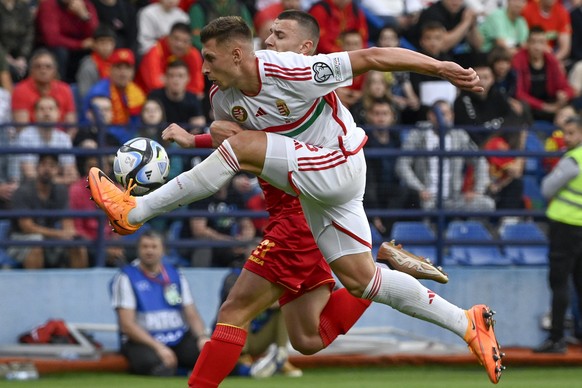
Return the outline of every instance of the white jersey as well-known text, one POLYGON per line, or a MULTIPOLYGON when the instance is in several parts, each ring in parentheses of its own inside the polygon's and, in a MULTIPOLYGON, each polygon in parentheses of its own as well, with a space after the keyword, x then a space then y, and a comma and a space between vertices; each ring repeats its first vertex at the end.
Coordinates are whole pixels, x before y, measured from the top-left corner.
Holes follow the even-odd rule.
POLYGON ((271 50, 256 51, 258 72, 261 84, 259 93, 250 97, 234 87, 221 92, 215 85, 210 89, 210 97, 216 120, 236 121, 243 129, 258 130, 284 135, 312 145, 341 150, 346 155, 353 154, 362 147, 366 140, 365 132, 357 127, 350 112, 341 103, 334 91, 337 88, 351 85, 353 76, 351 65, 347 52, 334 53, 325 55, 307 56, 290 52, 279 53, 271 50))

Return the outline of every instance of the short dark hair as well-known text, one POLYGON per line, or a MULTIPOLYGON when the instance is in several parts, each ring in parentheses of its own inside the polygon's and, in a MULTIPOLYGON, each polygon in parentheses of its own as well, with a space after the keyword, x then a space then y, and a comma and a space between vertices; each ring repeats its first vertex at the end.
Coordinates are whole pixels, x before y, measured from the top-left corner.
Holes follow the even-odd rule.
POLYGON ((166 68, 166 73, 169 69, 173 68, 177 68, 182 67, 187 69, 188 71, 189 69, 189 68, 186 62, 180 59, 176 59, 174 60, 169 62, 166 68))
POLYGON ((487 55, 487 60, 490 67, 491 67, 496 63, 500 61, 506 61, 511 62, 512 58, 511 54, 505 47, 501 46, 494 46, 489 52, 487 55))
POLYGON ((58 156, 57 154, 53 153, 42 153, 38 155, 38 164, 45 161, 46 160, 51 160, 58 164, 59 161, 58 156))
POLYGON ((313 42, 314 46, 317 46, 319 40, 320 34, 320 28, 318 23, 316 19, 309 13, 298 10, 285 10, 278 15, 276 19, 283 20, 293 20, 297 22, 307 33, 309 37, 313 42))
POLYGON ((150 229, 148 229, 140 234, 138 238, 137 243, 138 245, 143 239, 150 238, 155 239, 159 239, 165 247, 165 241, 164 236, 160 233, 154 230, 150 229))
POLYGON ((172 26, 169 33, 171 34, 176 31, 183 32, 189 34, 191 34, 191 29, 189 25, 189 24, 182 22, 177 22, 172 25, 172 26))
POLYGON ((538 25, 534 25, 536 26, 532 26, 529 30, 529 34, 528 37, 530 37, 533 35, 538 34, 542 34, 546 35, 546 32, 543 27, 542 27, 538 25))
POLYGON ((443 24, 437 21, 428 21, 422 25, 420 30, 421 32, 420 36, 423 36, 426 32, 431 31, 439 30, 442 31, 446 31, 446 29, 443 24))
POLYGON ((104 24, 100 24, 95 30, 93 34, 93 39, 97 39, 108 38, 115 40, 116 38, 116 32, 109 26, 104 24))
POLYGON ((239 16, 224 16, 213 20, 202 29, 200 35, 201 42, 204 44, 212 39, 216 39, 217 44, 220 44, 235 38, 241 38, 251 43, 253 38, 252 31, 243 19, 239 16))

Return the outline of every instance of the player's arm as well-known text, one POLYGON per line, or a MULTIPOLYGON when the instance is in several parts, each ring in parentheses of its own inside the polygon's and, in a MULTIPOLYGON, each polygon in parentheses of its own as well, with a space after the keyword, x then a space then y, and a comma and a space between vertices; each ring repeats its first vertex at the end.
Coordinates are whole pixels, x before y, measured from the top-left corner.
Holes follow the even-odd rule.
POLYGON ((210 134, 201 134, 195 135, 191 134, 183 128, 176 124, 170 124, 162 133, 162 139, 166 141, 173 141, 183 148, 216 148, 226 139, 243 130, 238 124, 232 122, 221 120, 215 120, 210 126, 210 134))
POLYGON ((350 51, 348 53, 350 60, 353 74, 356 76, 372 70, 387 72, 388 71, 406 71, 429 75, 445 79, 461 89, 477 92, 483 92, 483 87, 479 86, 479 78, 473 68, 465 69, 456 63, 445 61, 441 61, 417 52, 411 50, 399 48, 383 48, 375 47, 366 49, 350 51))

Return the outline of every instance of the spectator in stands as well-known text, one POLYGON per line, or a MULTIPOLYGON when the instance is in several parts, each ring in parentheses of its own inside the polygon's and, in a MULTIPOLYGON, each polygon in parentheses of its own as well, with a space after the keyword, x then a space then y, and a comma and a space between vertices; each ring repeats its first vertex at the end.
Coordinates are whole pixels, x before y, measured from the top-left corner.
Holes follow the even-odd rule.
MULTIPOLYGON (((71 88, 68 84, 58 79, 57 63, 52 53, 45 49, 38 49, 33 54, 30 60, 30 71, 29 76, 15 85, 12 97, 12 113, 13 121, 17 123, 27 124, 33 122, 35 104, 41 96, 52 96, 58 103, 61 114, 58 121, 67 124, 77 124, 77 118, 75 102, 71 88)), ((73 138, 76 132, 76 127, 68 126, 65 131, 73 138)))
POLYGON ((406 35, 408 40, 417 47, 421 47, 420 42, 425 25, 430 22, 438 22, 444 27, 445 31, 442 38, 442 45, 441 50, 449 55, 456 61, 465 66, 473 53, 480 52, 483 42, 483 38, 478 28, 477 17, 477 13, 473 10, 465 5, 462 0, 439 0, 422 11, 417 22, 415 27, 406 35))
POLYGON ((160 0, 147 5, 139 10, 137 17, 138 23, 138 33, 137 37, 138 45, 138 54, 141 56, 146 54, 152 47, 156 45, 157 41, 163 37, 169 34, 171 28, 175 23, 180 22, 188 24, 190 22, 188 14, 178 7, 179 0, 160 0))
MULTIPOLYGON (((375 101, 379 99, 385 99, 392 102, 392 95, 389 83, 384 73, 377 71, 370 71, 365 75, 365 79, 362 91, 362 98, 353 105, 350 109, 356 123, 361 126, 367 124, 368 122, 367 112, 375 101)), ((396 122, 396 117, 393 118, 396 122)))
POLYGON ((45 267, 59 267, 82 268, 89 266, 86 248, 82 246, 78 246, 67 248, 61 247, 42 247, 34 245, 34 241, 53 240, 71 241, 78 238, 72 219, 59 217, 58 211, 68 210, 68 196, 67 187, 55 182, 59 167, 57 155, 53 154, 39 154, 35 179, 23 182, 13 196, 12 207, 16 210, 41 211, 52 210, 56 212, 54 216, 31 216, 12 219, 12 227, 11 240, 20 241, 31 241, 30 245, 9 247, 8 254, 17 261, 21 262, 24 269, 39 269, 45 267))
MULTIPOLYGON (((421 118, 425 117, 431 105, 438 99, 445 99, 452 105, 457 92, 455 87, 439 78, 416 73, 409 73, 411 84, 415 95, 418 96, 419 102, 416 111, 413 105, 402 112, 401 121, 404 124, 415 124, 421 118)), ((441 23, 435 21, 426 23, 422 28, 420 40, 420 52, 437 59, 442 60, 451 60, 444 47, 447 31, 441 23)))
POLYGON ((527 40, 529 27, 526 21, 521 15, 527 0, 508 0, 506 8, 501 8, 494 11, 486 17, 479 27, 481 33, 484 39, 482 50, 488 53, 494 46, 500 46, 508 50, 512 56, 524 45, 527 40))
MULTIPOLYGON (((400 209, 411 208, 413 204, 418 205, 418 197, 414 191, 400 184, 400 181, 395 169, 396 163, 396 155, 368 158, 367 186, 364 198, 364 204, 367 209, 400 209)), ((392 127, 396 122, 396 114, 389 100, 385 98, 378 98, 372 100, 365 110, 367 124, 365 128, 369 138, 366 144, 366 148, 379 148, 396 151, 400 149, 400 136, 392 127)), ((396 220, 379 217, 373 217, 371 221, 375 228, 383 235, 390 234, 391 224, 396 220)))
MULTIPOLYGON (((12 197, 15 191, 18 187, 18 181, 15 175, 15 167, 13 166, 16 161, 16 156, 5 153, 0 154, 0 210, 5 210, 9 208, 12 197)), ((13 146, 14 136, 14 132, 12 128, 4 125, 11 121, 10 108, 10 92, 0 88, 0 147, 9 147, 13 146)))
POLYGON ((570 63, 573 64, 577 62, 582 61, 582 1, 576 1, 577 4, 573 4, 573 7, 570 12, 570 16, 572 28, 572 32, 571 36, 572 40, 571 44, 570 63))
MULTIPOLYGON (((77 167, 80 178, 71 184, 68 189, 69 209, 77 211, 94 211, 95 205, 86 194, 86 178, 88 171, 91 167, 102 167, 105 173, 112 176, 112 161, 108 157, 104 164, 99 162, 99 156, 95 155, 83 155, 77 157, 77 167)), ((96 241, 99 236, 99 226, 103 229, 103 235, 105 239, 110 240, 118 239, 119 235, 115 234, 107 222, 100 223, 98 218, 78 217, 72 219, 77 236, 87 240, 89 244, 96 241)), ((118 267, 125 262, 125 250, 120 246, 106 246, 105 265, 114 267, 118 267)), ((86 139, 78 147, 88 150, 97 149, 98 145, 94 140, 86 139)), ((89 266, 96 266, 96 251, 94 247, 90 246, 88 250, 88 254, 89 266)))
MULTIPOLYGON (((549 152, 566 152, 567 148, 564 139, 564 129, 566 122, 576 116, 576 111, 572 105, 566 105, 557 111, 553 123, 554 129, 548 138, 545 139, 544 149, 549 152)), ((560 159, 559 157, 547 157, 543 159, 543 164, 545 172, 548 173, 553 169, 560 159)))
POLYGON ((116 41, 115 32, 109 27, 105 25, 101 25, 94 31, 93 40, 92 51, 90 55, 85 56, 81 62, 76 75, 76 81, 78 93, 80 99, 84 98, 92 86, 96 84, 101 79, 109 77, 110 69, 111 65, 110 60, 112 54, 115 49, 116 41))
POLYGON ((534 119, 539 120, 552 121, 557 110, 569 103, 574 95, 574 91, 568 81, 560 63, 554 54, 547 51, 547 41, 546 34, 542 28, 533 26, 530 31, 526 48, 522 49, 514 56, 512 64, 517 73, 517 86, 516 97, 521 101, 528 104, 532 111, 534 119))
POLYGON ((204 95, 204 78, 202 72, 202 58, 200 52, 191 45, 191 37, 189 24, 180 22, 172 25, 169 35, 158 40, 156 44, 144 55, 139 66, 136 77, 136 81, 141 87, 146 94, 155 89, 162 88, 166 83, 166 70, 169 64, 177 60, 181 60, 186 67, 189 74, 188 81, 186 88, 189 92, 194 94, 201 100, 204 95))
POLYGON ((187 89, 191 74, 186 63, 178 59, 168 64, 165 70, 165 83, 164 87, 154 90, 149 93, 148 98, 157 100, 162 103, 168 123, 177 123, 184 127, 192 126, 194 131, 198 133, 202 133, 202 129, 206 124, 206 120, 203 112, 201 103, 197 96, 187 89))
POLYGON ((516 98, 517 92, 517 73, 512 67, 512 56, 509 50, 500 46, 495 46, 487 55, 487 61, 493 73, 494 81, 492 88, 497 90, 502 94, 507 97, 512 105, 521 104, 516 98))
POLYGON ((116 136, 116 132, 120 129, 112 125, 113 111, 111 99, 105 96, 95 95, 89 102, 89 107, 85 115, 88 122, 80 128, 79 132, 73 141, 73 146, 78 146, 86 140, 90 140, 96 143, 101 147, 106 146, 117 147, 121 145, 116 136))
MULTIPOLYGON (((156 140, 165 147, 169 154, 170 162, 170 170, 168 180, 172 179, 183 171, 184 161, 184 157, 177 155, 172 155, 171 148, 178 148, 178 144, 163 141, 161 137, 162 130, 168 125, 168 121, 163 103, 156 99, 148 98, 143 105, 140 115, 140 121, 138 128, 137 136, 147 137, 156 140)), ((167 226, 166 219, 153 220, 151 221, 162 225, 167 226)))
POLYGON ((91 0, 95 6, 100 24, 108 27, 114 31, 116 42, 115 48, 127 48, 131 50, 135 53, 137 52, 137 12, 132 1, 128 0, 91 0))
POLYGON ((200 32, 207 23, 221 16, 236 15, 241 16, 248 26, 253 30, 253 21, 251 12, 242 1, 236 0, 199 0, 189 9, 189 15, 193 46, 200 50, 203 48, 200 40, 200 32))
MULTIPOLYGON (((488 156, 487 160, 489 164, 489 171, 491 183, 488 189, 488 193, 495 201, 496 209, 524 209, 525 205, 523 197, 524 193, 524 185, 522 177, 524 171, 525 161, 525 157, 505 156, 488 156)), ((492 135, 485 143, 483 148, 488 151, 522 151, 525 146, 525 140, 528 132, 524 130, 521 131, 508 129, 503 129, 492 135)))
POLYGON ((0 51, 4 52, 6 60, 8 63, 13 82, 17 82, 25 77, 28 69, 28 59, 30 56, 33 48, 35 32, 34 31, 34 21, 29 6, 28 2, 17 0, 0 0, 0 51))
POLYGON ((61 80, 68 82, 74 82, 76 73, 81 59, 88 54, 93 43, 93 34, 99 23, 96 9, 90 0, 45 0, 40 2, 36 18, 37 34, 38 43, 52 51, 57 60, 61 80))
POLYGON ((557 0, 541 0, 537 1, 528 1, 524 9, 522 14, 528 24, 529 28, 540 27, 546 34, 546 43, 550 45, 554 51, 555 58, 562 63, 570 57, 572 27, 569 12, 561 2, 557 0))
MULTIPOLYGON (((362 88, 366 75, 362 74, 354 77, 351 85, 342 87, 336 89, 336 93, 343 105, 349 109, 362 98, 362 88)), ((365 47, 362 37, 358 31, 354 30, 349 30, 341 33, 340 38, 341 51, 352 51, 361 49, 365 47)))
POLYGON ((139 121, 139 115, 146 98, 145 94, 141 89, 133 80, 135 72, 135 55, 128 49, 116 49, 110 59, 111 65, 110 76, 100 81, 91 88, 84 99, 83 110, 85 113, 89 108, 89 102, 96 96, 108 97, 112 103, 113 115, 111 123, 110 132, 116 137, 118 142, 122 144, 136 135, 137 125, 139 121))
POLYGON ((13 88, 13 84, 9 65, 7 60, 7 56, 2 48, 0 46, 0 88, 12 92, 13 88))
MULTIPOLYGON (((473 211, 489 211, 495 209, 495 201, 484 193, 490 185, 487 161, 484 157, 459 157, 445 158, 442 171, 439 171, 438 157, 421 157, 404 156, 397 159, 396 171, 404 185, 418 192, 423 209, 434 209, 437 203, 438 187, 438 180, 442 179, 442 189, 443 209, 459 209, 473 211), (465 176, 467 171, 472 171, 472 177, 465 176)), ((436 150, 443 149, 449 151, 477 151, 478 147, 470 138, 466 130, 451 128, 454 121, 452 108, 449 103, 443 100, 437 100, 428 114, 430 128, 419 128, 411 130, 403 144, 402 149, 407 150, 436 150), (440 131, 444 131, 444 144, 440 144, 440 131)))
MULTIPOLYGON (((39 99, 35 105, 34 118, 34 125, 25 127, 18 135, 15 143, 15 147, 26 148, 48 148, 71 149, 72 145, 71 138, 59 128, 58 123, 60 115, 60 108, 56 99, 51 96, 46 96, 39 99)), ((52 179, 56 183, 68 185, 78 178, 74 155, 70 154, 58 154, 59 171, 52 179)), ((21 154, 18 158, 18 167, 20 180, 32 180, 36 178, 38 159, 38 155, 32 154, 21 154)))
POLYGON ((329 53, 341 51, 341 33, 347 31, 358 31, 361 37, 365 48, 367 47, 369 36, 367 22, 363 10, 352 0, 321 0, 313 4, 309 12, 318 21, 320 29, 320 39, 317 48, 317 52, 322 53, 329 53))
POLYGON ((417 22, 423 7, 423 2, 418 0, 404 0, 400 1, 384 0, 361 0, 360 5, 375 17, 380 19, 382 25, 397 29, 401 31, 407 30, 417 22))
MULTIPOLYGON (((387 72, 383 74, 390 85, 392 96, 391 98, 396 107, 399 111, 409 110, 414 112, 418 110, 420 106, 420 101, 414 90, 411 82, 410 81, 410 72, 387 72)), ((380 30, 377 47, 399 47, 400 42, 400 38, 397 30, 392 27, 385 27, 380 30)))
POLYGON ((498 130, 509 123, 518 124, 518 119, 523 122, 525 121, 522 117, 524 113, 524 108, 520 103, 512 104, 508 98, 496 89, 492 88, 494 81, 493 72, 484 59, 480 62, 477 62, 473 67, 479 76, 481 85, 485 90, 480 93, 461 91, 455 100, 454 105, 455 125, 460 126, 468 126, 481 127, 481 129, 475 128, 469 132, 471 138, 478 146, 482 146, 485 140, 492 135, 491 133, 498 130))
POLYGON ((260 40, 262 48, 266 48, 264 43, 265 41, 271 33, 270 29, 277 16, 283 11, 292 9, 297 10, 301 10, 301 0, 281 0, 272 3, 263 9, 258 11, 254 16, 253 23, 256 33, 256 37, 260 40))
POLYGON ((565 316, 570 303, 571 289, 569 285, 573 283, 577 299, 576 307, 577 311, 582 311, 582 270, 580 248, 580 243, 582 236, 582 216, 580 212, 582 201, 581 173, 582 137, 582 121, 578 115, 569 120, 564 128, 564 138, 568 151, 562 158, 551 173, 544 177, 541 186, 542 193, 549 203, 546 214, 549 220, 549 285, 551 292, 551 327, 549 336, 535 351, 541 353, 564 353, 568 350, 565 338, 565 316))
POLYGON ((111 283, 111 298, 112 306, 116 311, 121 339, 121 353, 129 360, 131 373, 154 376, 173 376, 179 371, 185 372, 193 368, 203 346, 209 340, 206 327, 196 307, 186 278, 174 267, 164 262, 164 241, 161 235, 152 231, 146 231, 138 237, 137 250, 138 257, 130 264, 125 266, 116 274, 111 283))
MULTIPOLYGON (((235 188, 235 183, 225 186, 212 196, 198 202, 189 205, 189 210, 207 211, 212 214, 208 217, 194 217, 187 220, 181 232, 181 238, 194 239, 200 239, 208 241, 238 242, 247 242, 252 245, 256 232, 255 228, 250 218, 246 217, 238 218, 228 213, 235 211, 245 210, 246 197, 235 188)), ((208 257, 197 257, 192 266, 219 267, 228 267, 238 260, 244 260, 248 255, 248 249, 245 245, 232 247, 226 246, 224 247, 212 248, 208 257)), ((244 174, 241 174, 237 179, 245 179, 244 174)))

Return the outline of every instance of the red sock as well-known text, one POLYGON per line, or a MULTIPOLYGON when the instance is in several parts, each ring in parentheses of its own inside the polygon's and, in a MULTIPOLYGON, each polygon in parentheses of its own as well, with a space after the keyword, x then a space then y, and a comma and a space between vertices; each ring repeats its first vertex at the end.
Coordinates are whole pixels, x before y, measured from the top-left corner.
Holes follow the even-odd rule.
POLYGON ((319 332, 325 347, 326 347, 337 338, 338 335, 347 333, 369 306, 372 302, 369 300, 357 298, 351 295, 344 287, 333 292, 328 302, 321 313, 320 318, 319 332))
POLYGON ((205 344, 197 361, 188 382, 190 388, 215 388, 228 376, 235 366, 238 360, 247 336, 247 332, 239 327, 218 323, 211 337, 211 340, 205 344))

